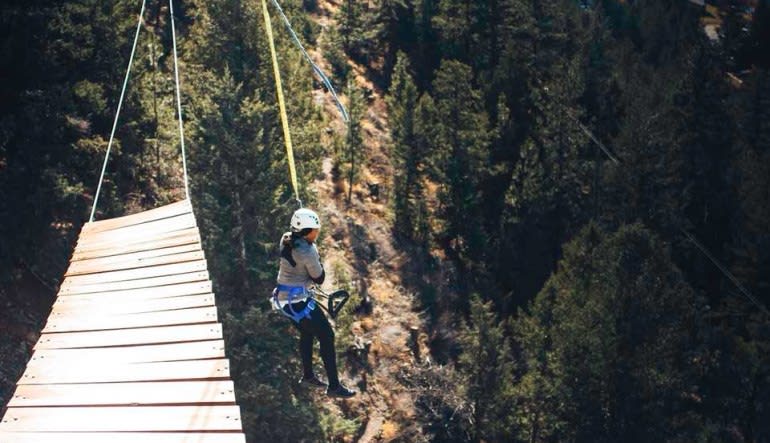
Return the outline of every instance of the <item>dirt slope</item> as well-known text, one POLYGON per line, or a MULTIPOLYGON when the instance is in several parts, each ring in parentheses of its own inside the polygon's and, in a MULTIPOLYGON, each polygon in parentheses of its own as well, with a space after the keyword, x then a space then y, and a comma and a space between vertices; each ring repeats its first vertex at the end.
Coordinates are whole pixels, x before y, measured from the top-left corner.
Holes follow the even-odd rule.
MULTIPOLYGON (((387 154, 389 135, 386 109, 382 92, 366 77, 364 68, 350 62, 357 86, 372 91, 362 123, 364 145, 363 162, 359 182, 354 184, 352 202, 347 204, 347 182, 333 182, 332 175, 333 160, 327 157, 323 164, 323 176, 314 183, 326 231, 320 247, 330 277, 328 287, 332 287, 341 277, 333 274, 342 270, 356 287, 360 300, 369 299, 373 310, 369 313, 359 311, 351 324, 337 324, 338 346, 346 344, 345 335, 350 331, 347 364, 340 365, 347 371, 342 378, 365 390, 352 400, 336 402, 331 407, 326 400, 318 399, 324 406, 349 418, 359 418, 361 426, 356 437, 358 442, 390 441, 405 436, 406 428, 413 420, 415 411, 413 394, 399 382, 399 376, 412 371, 415 366, 415 348, 426 349, 423 323, 413 308, 413 296, 403 288, 399 270, 408 263, 408 258, 398 250, 388 219, 393 168, 387 154)), ((322 27, 319 42, 323 42, 325 31, 335 23, 332 18, 339 4, 331 1, 320 1, 318 11, 310 16, 322 27)), ((333 120, 332 127, 339 134, 344 134, 344 125, 329 95, 318 89, 315 94, 333 120)), ((331 70, 319 50, 315 47, 309 54, 327 73, 331 70)), ((355 304, 345 308, 350 314, 356 310, 355 304)), ((408 433, 415 438, 413 426, 408 433)))

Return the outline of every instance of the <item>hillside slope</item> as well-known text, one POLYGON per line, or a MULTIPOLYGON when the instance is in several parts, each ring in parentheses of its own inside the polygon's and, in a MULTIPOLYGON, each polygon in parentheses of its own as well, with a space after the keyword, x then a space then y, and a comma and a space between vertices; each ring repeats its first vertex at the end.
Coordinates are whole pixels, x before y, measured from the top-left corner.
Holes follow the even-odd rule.
MULTIPOLYGON (((330 282, 342 283, 348 278, 336 274, 341 272, 351 277, 358 303, 366 300, 362 305, 345 308, 359 311, 349 326, 350 340, 349 349, 345 350, 351 371, 346 375, 364 391, 355 399, 339 405, 340 411, 348 417, 361 419, 358 442, 387 441, 420 431, 414 428, 406 430, 415 415, 415 399, 412 392, 398 380, 415 369, 420 348, 425 348, 424 324, 414 308, 413 295, 404 288, 400 270, 408 264, 409 256, 400 250, 393 236, 389 220, 389 193, 393 168, 387 153, 389 136, 386 107, 382 92, 366 76, 364 68, 349 61, 356 87, 371 91, 361 123, 364 149, 359 181, 354 183, 351 203, 346 202, 348 182, 333 180, 333 158, 324 159, 322 176, 313 185, 318 197, 320 211, 326 224, 326 234, 321 244, 326 269, 330 271, 330 282), (360 306, 371 303, 370 313, 360 306)), ((334 26, 333 16, 338 4, 323 0, 311 18, 320 25, 320 42, 330 26, 334 26)), ((322 101, 336 131, 343 134, 344 124, 328 95, 317 89, 316 98, 322 101)), ((326 70, 330 70, 320 51, 316 49, 310 52, 314 60, 326 70)), ((347 332, 338 326, 338 346, 343 346, 347 332)))

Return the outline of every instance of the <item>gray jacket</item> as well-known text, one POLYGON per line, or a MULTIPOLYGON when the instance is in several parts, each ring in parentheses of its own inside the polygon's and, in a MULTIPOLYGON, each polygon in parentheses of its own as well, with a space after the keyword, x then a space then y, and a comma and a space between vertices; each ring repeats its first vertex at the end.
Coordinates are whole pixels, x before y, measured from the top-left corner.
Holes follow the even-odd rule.
MULTIPOLYGON (((325 274, 316 245, 308 242, 303 239, 294 239, 290 251, 285 249, 284 243, 290 241, 292 234, 288 232, 283 235, 279 244, 281 255, 279 270, 277 278, 277 283, 283 285, 308 287, 314 284, 319 284, 323 282, 325 274), (293 263, 288 259, 289 255, 292 259, 293 263)), ((287 291, 279 291, 278 296, 279 301, 286 301, 287 297, 287 291)), ((296 295, 291 302, 297 302, 306 298, 306 295, 296 295)))

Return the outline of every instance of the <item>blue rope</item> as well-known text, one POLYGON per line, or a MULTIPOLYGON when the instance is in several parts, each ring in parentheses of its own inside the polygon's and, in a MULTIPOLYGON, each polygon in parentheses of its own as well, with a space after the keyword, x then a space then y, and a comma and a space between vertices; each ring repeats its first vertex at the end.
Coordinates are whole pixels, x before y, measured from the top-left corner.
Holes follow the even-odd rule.
POLYGON ((345 108, 338 97, 334 88, 330 80, 316 63, 314 63, 297 36, 290 23, 283 11, 277 0, 272 0, 272 2, 277 9, 283 21, 296 45, 297 45, 308 62, 311 64, 314 71, 316 73, 333 97, 336 105, 342 116, 342 117, 346 124, 349 122, 349 116, 345 108))

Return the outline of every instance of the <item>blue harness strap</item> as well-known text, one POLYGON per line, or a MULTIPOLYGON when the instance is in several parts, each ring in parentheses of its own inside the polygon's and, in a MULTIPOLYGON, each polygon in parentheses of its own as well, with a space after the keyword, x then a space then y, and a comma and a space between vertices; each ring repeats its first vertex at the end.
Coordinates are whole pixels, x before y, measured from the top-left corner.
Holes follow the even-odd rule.
POLYGON ((272 301, 275 307, 280 310, 280 312, 297 323, 299 323, 302 319, 310 317, 310 313, 315 309, 316 305, 315 300, 311 297, 307 297, 307 302, 305 308, 298 312, 295 311, 292 306, 292 300, 299 294, 306 294, 308 290, 303 286, 294 286, 278 284, 273 293, 272 301), (288 293, 286 306, 288 306, 290 312, 286 312, 280 305, 277 299, 278 291, 284 291, 288 293))

